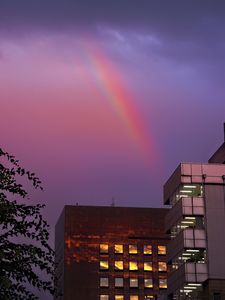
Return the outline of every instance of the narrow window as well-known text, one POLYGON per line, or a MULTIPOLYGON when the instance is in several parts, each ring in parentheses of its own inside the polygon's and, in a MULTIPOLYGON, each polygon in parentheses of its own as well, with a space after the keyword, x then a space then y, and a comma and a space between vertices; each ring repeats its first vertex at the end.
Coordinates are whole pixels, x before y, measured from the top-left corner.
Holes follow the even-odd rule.
POLYGON ((129 245, 129 254, 137 254, 138 253, 137 246, 138 245, 129 245))
POLYGON ((131 295, 130 298, 130 300, 139 300, 139 299, 138 295, 131 295))
POLYGON ((115 261, 115 265, 113 266, 115 266, 115 270, 120 271, 118 270, 123 270, 123 261, 115 261))
POLYGON ((144 281, 144 287, 147 288, 153 288, 153 279, 151 278, 145 278, 144 281))
POLYGON ((160 245, 158 245, 158 254, 161 255, 166 255, 166 246, 160 245))
POLYGON ((137 288, 138 286, 138 279, 136 278, 130 278, 130 287, 133 288, 137 288))
POLYGON ((124 296, 122 295, 115 295, 115 300, 124 300, 124 296))
POLYGON ((100 278, 100 287, 108 287, 109 286, 109 282, 108 278, 104 277, 100 278))
POLYGON ((165 278, 161 279, 163 278, 159 279, 159 288, 166 289, 167 287, 167 279, 163 279, 165 278))
POLYGON ((117 244, 114 246, 114 250, 116 254, 122 254, 123 252, 123 245, 119 244, 117 244))
POLYGON ((152 262, 144 262, 144 271, 152 271, 152 262))
POLYGON ((161 271, 165 271, 163 272, 167 271, 167 266, 166 262, 158 262, 158 270, 161 271))
POLYGON ((124 282, 123 278, 115 278, 115 287, 123 287, 124 286, 124 282))
POLYGON ((151 255, 152 253, 152 245, 144 245, 144 254, 147 255, 151 255))
POLYGON ((109 300, 109 295, 100 295, 100 300, 109 300))
POLYGON ((108 244, 100 244, 100 253, 103 254, 108 254, 108 244))
POLYGON ((129 264, 129 269, 130 271, 134 271, 138 270, 138 263, 135 261, 130 261, 129 264))
POLYGON ((101 261, 99 262, 100 266, 100 270, 108 270, 109 269, 109 265, 108 261, 101 261))

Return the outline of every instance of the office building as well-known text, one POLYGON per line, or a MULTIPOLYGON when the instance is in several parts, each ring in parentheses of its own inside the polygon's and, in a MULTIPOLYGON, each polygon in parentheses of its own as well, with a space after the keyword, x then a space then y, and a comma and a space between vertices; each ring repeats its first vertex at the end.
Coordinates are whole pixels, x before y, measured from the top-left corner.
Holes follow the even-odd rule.
POLYGON ((168 237, 164 232, 164 219, 168 210, 157 208, 100 207, 94 206, 75 206, 65 206, 56 226, 56 237, 55 242, 57 269, 56 274, 58 278, 57 289, 62 295, 55 299, 74 300, 136 300, 159 299, 166 293, 167 281, 166 246, 168 242, 168 237))
POLYGON ((209 160, 208 163, 181 163, 168 180, 164 186, 164 204, 172 207, 166 217, 166 232, 171 235, 171 240, 168 245, 168 265, 172 265, 168 277, 168 299, 192 299, 221 300, 225 299, 225 192, 225 142, 220 147, 209 160))

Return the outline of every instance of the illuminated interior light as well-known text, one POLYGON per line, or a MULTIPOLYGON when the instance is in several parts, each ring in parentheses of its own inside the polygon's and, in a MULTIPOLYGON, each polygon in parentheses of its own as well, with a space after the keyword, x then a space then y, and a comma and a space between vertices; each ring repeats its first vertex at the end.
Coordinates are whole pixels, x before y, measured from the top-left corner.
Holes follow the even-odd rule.
POLYGON ((185 185, 182 187, 187 188, 192 188, 194 189, 198 186, 193 185, 185 185))
POLYGON ((192 289, 193 290, 198 288, 195 286, 185 286, 184 289, 192 289))
POLYGON ((180 190, 180 193, 193 193, 193 191, 189 190, 180 190))
POLYGON ((194 224, 194 222, 192 221, 185 221, 185 220, 180 223, 185 224, 194 224))
POLYGON ((185 217, 185 219, 191 220, 195 220, 197 218, 193 217, 185 217))
POLYGON ((199 252, 199 250, 197 249, 187 249, 186 252, 199 252))
POLYGON ((198 286, 196 287, 203 285, 199 283, 188 283, 188 286, 198 286))

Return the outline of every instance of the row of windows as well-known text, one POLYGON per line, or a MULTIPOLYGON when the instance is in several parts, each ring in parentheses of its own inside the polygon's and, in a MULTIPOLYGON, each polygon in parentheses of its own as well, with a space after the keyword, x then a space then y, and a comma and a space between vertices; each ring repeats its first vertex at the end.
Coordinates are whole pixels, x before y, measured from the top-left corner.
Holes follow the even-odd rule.
MULTIPOLYGON (((114 300, 123 300, 125 299, 124 295, 115 295, 114 300)), ((140 300, 139 296, 137 295, 130 295, 129 298, 129 300, 140 300)), ((100 300, 109 300, 109 295, 100 295, 100 300)), ((153 299, 154 299, 154 296, 146 295, 144 299, 146 300, 153 299)))
MULTIPOLYGON (((114 253, 119 254, 123 254, 124 252, 124 245, 120 244, 115 244, 114 247, 114 253)), ((109 245, 107 244, 100 244, 100 253, 103 254, 108 254, 109 252, 109 245)), ((138 254, 138 246, 134 244, 130 245, 128 247, 129 254, 138 254)), ((152 245, 144 245, 143 252, 144 254, 148 255, 152 254, 152 245)), ((158 245, 157 247, 159 256, 160 255, 165 255, 166 253, 166 246, 162 245, 158 245)))
MULTIPOLYGON (((136 271, 139 269, 141 269, 140 266, 137 261, 130 261, 129 264, 129 271, 136 271)), ((122 261, 115 261, 114 264, 114 270, 119 271, 124 270, 124 262, 122 261)), ((144 271, 152 271, 153 269, 153 263, 151 262, 144 262, 143 267, 144 271)), ((108 270, 109 268, 109 262, 107 261, 101 261, 99 262, 100 270, 108 270)), ((158 262, 158 271, 162 271, 163 272, 167 271, 167 266, 166 262, 158 262)))
MULTIPOLYGON (((130 278, 129 280, 129 284, 130 288, 138 288, 139 286, 138 278, 130 278)), ((105 277, 101 277, 100 280, 100 287, 104 287, 105 288, 109 287, 109 278, 105 277)), ((115 287, 121 288, 124 287, 124 278, 120 277, 116 278, 115 279, 115 287)), ((144 287, 147 288, 153 288, 153 279, 151 278, 144 278, 144 287)), ((167 279, 163 278, 159 278, 159 288, 167 288, 167 279)))

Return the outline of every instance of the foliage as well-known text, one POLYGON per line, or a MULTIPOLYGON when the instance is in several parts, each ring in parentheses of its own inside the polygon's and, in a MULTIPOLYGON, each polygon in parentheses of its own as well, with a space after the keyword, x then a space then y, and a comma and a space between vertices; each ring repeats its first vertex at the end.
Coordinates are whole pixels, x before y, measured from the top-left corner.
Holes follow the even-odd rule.
POLYGON ((39 299, 34 293, 29 290, 29 285, 40 290, 48 291, 53 295, 54 261, 54 253, 48 244, 49 234, 48 230, 49 226, 42 216, 40 211, 45 205, 32 205, 22 204, 17 200, 10 198, 19 196, 25 199, 29 199, 28 194, 22 184, 18 183, 18 180, 21 176, 31 182, 35 189, 42 189, 40 180, 33 174, 19 166, 19 162, 12 156, 0 149, 0 299, 8 300, 19 299, 39 299), (43 273, 46 279, 42 280, 38 274, 43 273))

